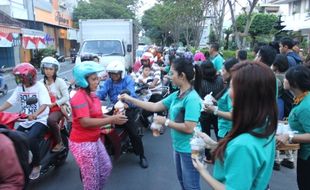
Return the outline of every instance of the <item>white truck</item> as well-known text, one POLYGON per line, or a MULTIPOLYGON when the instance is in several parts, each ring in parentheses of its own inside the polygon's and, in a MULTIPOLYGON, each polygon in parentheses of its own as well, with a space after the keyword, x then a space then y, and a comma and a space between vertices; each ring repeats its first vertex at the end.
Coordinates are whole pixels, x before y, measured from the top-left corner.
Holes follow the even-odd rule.
POLYGON ((135 48, 135 38, 133 20, 131 19, 83 19, 79 21, 79 39, 81 44, 80 49, 76 58, 76 63, 79 63, 85 60, 90 60, 96 56, 99 58, 99 62, 106 67, 108 63, 114 60, 119 60, 124 63, 127 69, 134 64, 135 48))

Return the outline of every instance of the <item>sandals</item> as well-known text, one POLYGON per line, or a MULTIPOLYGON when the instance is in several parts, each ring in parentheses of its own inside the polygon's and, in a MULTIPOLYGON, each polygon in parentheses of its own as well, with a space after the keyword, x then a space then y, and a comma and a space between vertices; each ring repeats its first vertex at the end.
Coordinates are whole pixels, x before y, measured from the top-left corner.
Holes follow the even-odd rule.
POLYGON ((65 148, 64 144, 62 143, 60 143, 56 145, 51 151, 52 152, 60 152, 64 150, 65 148))
POLYGON ((39 178, 41 169, 41 165, 37 167, 33 167, 31 174, 29 175, 29 179, 34 180, 38 178, 39 178))

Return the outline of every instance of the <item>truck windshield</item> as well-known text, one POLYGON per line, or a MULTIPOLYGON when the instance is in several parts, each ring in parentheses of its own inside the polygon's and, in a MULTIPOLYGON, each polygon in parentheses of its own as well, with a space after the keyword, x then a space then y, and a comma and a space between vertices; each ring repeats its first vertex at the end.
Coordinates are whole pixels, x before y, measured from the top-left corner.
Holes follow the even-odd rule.
POLYGON ((96 40, 92 41, 85 41, 81 50, 81 54, 97 54, 101 56, 117 55, 121 55, 124 56, 124 54, 121 42, 116 40, 96 40))

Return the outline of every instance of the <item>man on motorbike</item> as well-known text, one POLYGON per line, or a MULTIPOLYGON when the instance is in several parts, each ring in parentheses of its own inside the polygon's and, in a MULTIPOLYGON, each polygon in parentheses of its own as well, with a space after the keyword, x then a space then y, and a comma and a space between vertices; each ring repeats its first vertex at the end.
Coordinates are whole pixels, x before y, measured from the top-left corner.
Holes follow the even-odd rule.
POLYGON ((27 132, 30 142, 30 149, 33 155, 32 167, 33 167, 32 171, 29 177, 31 179, 37 179, 40 175, 41 166, 40 165, 40 155, 39 144, 47 130, 47 120, 49 112, 49 107, 47 106, 51 104, 49 95, 47 90, 43 83, 37 81, 37 72, 35 68, 29 63, 22 63, 13 68, 13 74, 18 85, 9 99, 0 107, 0 111, 3 111, 9 108, 13 105, 21 105, 22 112, 28 115, 28 121, 20 122, 20 126, 16 130, 27 132), (37 102, 30 105, 27 104, 27 99, 34 96, 37 100, 37 102))
MULTIPOLYGON (((125 67, 123 63, 119 61, 113 61, 109 63, 106 69, 110 77, 104 84, 101 88, 97 93, 98 97, 103 101, 108 96, 111 102, 114 104, 118 101, 118 95, 122 93, 125 89, 130 92, 131 96, 136 97, 134 85, 134 82, 130 76, 125 74, 125 67)), ((147 168, 148 164, 147 160, 144 154, 144 149, 141 137, 138 134, 138 129, 134 122, 137 114, 136 108, 129 104, 125 104, 126 111, 126 115, 128 118, 128 122, 121 126, 128 130, 129 137, 132 143, 135 154, 140 155, 140 166, 143 168, 147 168)))

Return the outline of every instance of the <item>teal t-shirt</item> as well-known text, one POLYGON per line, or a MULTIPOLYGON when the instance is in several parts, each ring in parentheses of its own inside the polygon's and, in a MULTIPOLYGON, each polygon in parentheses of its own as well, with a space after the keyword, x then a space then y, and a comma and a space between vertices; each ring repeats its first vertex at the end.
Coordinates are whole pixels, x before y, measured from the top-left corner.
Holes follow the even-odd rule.
MULTIPOLYGON (((220 98, 217 102, 218 106, 218 110, 225 112, 231 112, 233 107, 232 106, 232 102, 229 94, 229 90, 227 90, 220 98)), ((232 126, 232 121, 230 120, 225 119, 220 117, 218 117, 218 136, 222 138, 231 130, 232 126)))
MULTIPOLYGON (((169 112, 169 119, 172 121, 179 123, 184 123, 184 121, 199 122, 200 112, 202 108, 202 101, 200 97, 196 91, 195 90, 191 90, 186 93, 183 98, 179 98, 178 95, 179 91, 177 91, 173 93, 164 99, 163 98, 162 102, 169 112)), ((172 139, 173 147, 175 151, 185 153, 191 153, 190 140, 193 136, 193 134, 189 134, 178 131, 174 129, 171 129, 171 135, 172 139)))
POLYGON ((224 155, 224 160, 222 163, 219 159, 215 160, 214 170, 213 175, 216 179, 225 184, 226 190, 265 190, 268 184, 272 174, 274 161, 275 157, 275 139, 273 134, 268 138, 259 138, 252 135, 248 133, 245 133, 238 136, 232 140, 228 143, 224 155))
POLYGON ((218 54, 214 57, 211 57, 211 61, 213 64, 216 70, 219 71, 222 69, 223 64, 225 60, 223 58, 220 54, 218 54))
MULTIPOLYGON (((288 120, 290 127, 293 131, 298 131, 299 134, 310 133, 310 93, 308 93, 301 102, 297 105, 293 107, 289 115, 288 120)), ((301 143, 300 145, 300 149, 298 152, 298 157, 304 160, 307 160, 310 155, 310 143, 301 143)))

